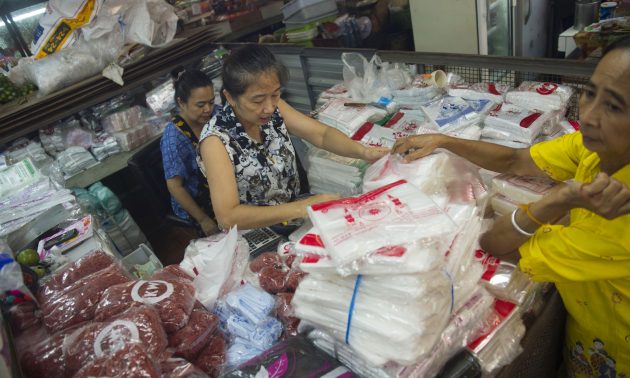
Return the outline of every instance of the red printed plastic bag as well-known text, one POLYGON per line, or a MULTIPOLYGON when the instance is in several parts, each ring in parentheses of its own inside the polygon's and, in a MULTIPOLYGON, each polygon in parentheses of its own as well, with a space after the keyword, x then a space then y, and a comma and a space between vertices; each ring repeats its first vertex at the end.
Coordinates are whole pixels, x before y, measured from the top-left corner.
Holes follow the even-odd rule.
POLYGON ((142 344, 130 343, 110 355, 104 355, 97 358, 80 369, 72 378, 106 377, 129 377, 158 378, 161 376, 159 367, 151 355, 147 354, 142 344))
POLYGON ((111 287, 106 290, 96 308, 95 317, 96 321, 103 321, 110 318, 132 306, 140 304, 146 304, 154 306, 158 311, 165 329, 169 333, 174 332, 186 325, 195 302, 195 289, 192 282, 169 275, 164 275, 162 280, 141 280, 129 282, 111 287))
POLYGON ((174 349, 174 356, 182 357, 190 361, 195 359, 199 353, 207 344, 218 325, 218 317, 204 309, 193 310, 191 314, 187 325, 169 336, 169 347, 174 349))
POLYGON ((77 330, 67 337, 64 344, 68 373, 74 373, 87 363, 104 356, 110 356, 123 349, 127 348, 132 344, 140 343, 145 351, 156 359, 162 358, 168 343, 166 334, 162 326, 159 315, 155 309, 149 306, 143 305, 130 309, 111 321, 102 323, 95 322, 87 325, 77 330))
POLYGON ((62 330, 76 324, 93 319, 97 305, 106 289, 112 285, 118 284, 129 281, 128 275, 116 264, 113 264, 108 268, 101 270, 78 281, 64 293, 54 298, 53 300, 41 302, 41 307, 44 323, 51 332, 62 330))

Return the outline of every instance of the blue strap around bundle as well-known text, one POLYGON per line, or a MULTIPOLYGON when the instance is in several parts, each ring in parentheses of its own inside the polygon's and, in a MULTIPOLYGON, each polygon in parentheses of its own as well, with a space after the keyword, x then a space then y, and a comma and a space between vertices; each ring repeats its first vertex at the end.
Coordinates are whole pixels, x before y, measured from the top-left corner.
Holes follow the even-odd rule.
POLYGON ((444 270, 445 275, 448 277, 450 283, 451 291, 451 300, 450 313, 454 312, 453 311, 454 303, 454 285, 452 277, 448 271, 446 270, 444 270))
POLYGON ((345 337, 345 343, 348 344, 351 325, 355 304, 356 297, 358 292, 358 289, 362 279, 362 275, 360 274, 358 275, 357 275, 352 296, 348 312, 348 317, 346 330, 345 337))

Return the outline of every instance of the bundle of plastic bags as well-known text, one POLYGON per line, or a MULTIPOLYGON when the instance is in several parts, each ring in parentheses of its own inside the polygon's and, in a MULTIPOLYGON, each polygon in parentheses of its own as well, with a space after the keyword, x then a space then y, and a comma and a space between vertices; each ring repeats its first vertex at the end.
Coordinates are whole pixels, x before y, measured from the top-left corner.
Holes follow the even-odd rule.
POLYGON ((307 158, 309 166, 308 173, 308 177, 310 188, 312 193, 337 193, 348 196, 360 193, 363 177, 368 165, 364 160, 352 158, 343 157, 313 146, 309 148, 307 158))
POLYGON ((545 82, 524 81, 514 90, 508 92, 506 96, 506 101, 528 109, 534 111, 548 112, 551 111, 560 111, 560 113, 564 113, 568 106, 569 102, 575 91, 572 87, 553 83, 545 82))
POLYGON ((424 106, 423 109, 428 116, 432 119, 437 129, 442 132, 451 131, 477 124, 481 122, 481 115, 466 101, 459 97, 447 96, 424 106))
POLYGON ((457 84, 448 88, 448 94, 451 96, 460 97, 469 100, 488 100, 497 103, 502 103, 506 94, 510 89, 510 86, 501 83, 487 82, 482 82, 469 85, 471 84, 457 84))
POLYGON ((536 138, 542 133, 545 124, 555 114, 550 112, 542 112, 531 110, 513 104, 503 103, 498 105, 486 116, 482 133, 483 137, 518 142, 531 145, 536 138))
POLYGON ((318 120, 341 131, 346 135, 351 136, 366 122, 371 121, 377 121, 385 117, 387 113, 385 110, 370 106, 345 106, 347 100, 343 99, 333 99, 320 108, 317 116, 318 120))

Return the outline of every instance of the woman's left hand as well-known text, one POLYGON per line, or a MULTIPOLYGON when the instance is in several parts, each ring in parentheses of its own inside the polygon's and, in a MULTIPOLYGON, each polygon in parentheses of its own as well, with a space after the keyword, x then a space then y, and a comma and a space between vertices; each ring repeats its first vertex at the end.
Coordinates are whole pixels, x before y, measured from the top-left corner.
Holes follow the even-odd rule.
POLYGON ((382 147, 365 147, 363 151, 363 155, 362 159, 363 159, 371 163, 372 163, 378 160, 384 156, 390 153, 392 151, 388 148, 382 147))

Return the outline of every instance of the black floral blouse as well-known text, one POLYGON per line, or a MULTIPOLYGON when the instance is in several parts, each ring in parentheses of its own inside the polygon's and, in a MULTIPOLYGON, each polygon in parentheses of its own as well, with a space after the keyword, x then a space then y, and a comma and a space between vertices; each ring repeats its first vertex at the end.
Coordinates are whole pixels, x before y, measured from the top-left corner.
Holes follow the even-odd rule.
MULTIPOLYGON (((269 122, 261 126, 262 143, 258 143, 250 137, 236 117, 230 105, 226 104, 205 126, 200 136, 200 143, 209 136, 218 136, 223 143, 233 164, 241 203, 253 205, 276 205, 293 201, 299 193, 300 185, 297 168, 295 151, 282 117, 278 109, 275 110, 269 122)), ((205 174, 203 165, 199 157, 199 164, 201 169, 205 174)))

